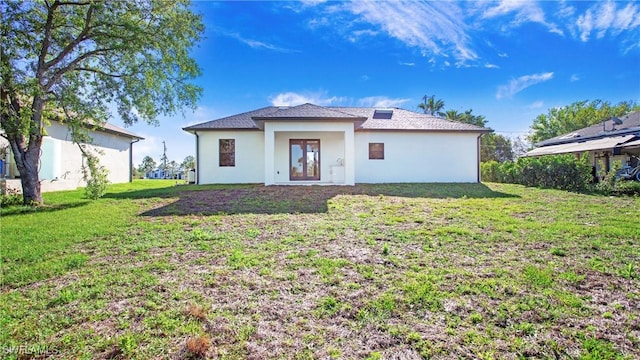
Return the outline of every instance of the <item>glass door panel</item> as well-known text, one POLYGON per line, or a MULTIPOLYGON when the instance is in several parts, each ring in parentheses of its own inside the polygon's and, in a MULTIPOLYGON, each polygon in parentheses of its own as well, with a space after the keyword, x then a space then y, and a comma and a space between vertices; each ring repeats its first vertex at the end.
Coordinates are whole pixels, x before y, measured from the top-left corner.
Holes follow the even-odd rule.
POLYGON ((290 176, 291 180, 304 178, 304 151, 303 144, 296 142, 291 141, 290 146, 290 176))
POLYGON ((320 140, 298 140, 290 139, 290 180, 320 180, 320 140))

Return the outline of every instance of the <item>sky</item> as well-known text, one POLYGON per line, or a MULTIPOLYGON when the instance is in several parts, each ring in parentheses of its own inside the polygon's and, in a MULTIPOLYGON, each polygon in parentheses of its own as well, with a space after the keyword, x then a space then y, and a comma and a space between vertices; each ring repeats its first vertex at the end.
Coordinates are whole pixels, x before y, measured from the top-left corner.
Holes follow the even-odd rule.
MULTIPOLYGON (((472 111, 488 120, 487 126, 508 137, 526 136, 534 119, 552 108, 571 104, 576 101, 600 99, 614 103, 631 100, 640 102, 640 1, 465 1, 461 2, 381 1, 194 1, 192 9, 201 15, 206 28, 203 38, 191 51, 203 74, 193 82, 204 89, 196 111, 187 108, 184 113, 160 118, 158 128, 140 123, 126 129, 146 138, 134 146, 134 164, 138 165, 147 154, 159 163, 165 140, 168 158, 179 163, 188 155, 195 155, 195 137, 181 129, 186 126, 273 105, 295 105, 309 103, 324 106, 358 106, 397 107, 417 111, 423 95, 434 96, 445 101, 445 110, 472 111)), ((122 127, 122 122, 115 118, 113 123, 122 127)))

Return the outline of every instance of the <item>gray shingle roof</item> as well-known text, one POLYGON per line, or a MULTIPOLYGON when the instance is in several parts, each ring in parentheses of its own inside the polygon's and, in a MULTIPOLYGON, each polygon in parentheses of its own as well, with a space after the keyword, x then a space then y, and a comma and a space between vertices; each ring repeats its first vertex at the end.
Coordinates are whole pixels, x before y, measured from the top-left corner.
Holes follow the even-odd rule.
POLYGON ((449 120, 426 114, 422 114, 400 108, 384 109, 393 111, 391 119, 373 119, 375 110, 381 110, 378 108, 359 108, 355 107, 349 108, 337 108, 333 107, 332 109, 339 109, 345 112, 351 113, 368 119, 356 130, 412 130, 435 131, 490 131, 488 129, 469 124, 449 120))
POLYGON ((536 144, 538 146, 547 146, 551 145, 575 142, 584 141, 588 139, 594 139, 618 135, 640 132, 640 112, 633 112, 619 118, 623 123, 619 125, 615 125, 611 119, 607 119, 604 123, 604 128, 602 123, 583 128, 578 130, 549 139, 543 141, 536 144))
POLYGON ((333 119, 337 120, 358 121, 360 124, 356 131, 392 130, 425 131, 439 131, 488 132, 492 130, 474 125, 444 119, 399 108, 348 107, 323 107, 311 104, 304 104, 299 106, 289 107, 278 107, 272 106, 211 121, 190 126, 183 129, 187 131, 210 130, 252 129, 259 130, 259 128, 254 121, 275 120, 305 120, 333 119), (374 119, 375 110, 392 110, 393 114, 390 119, 374 119))
POLYGON ((323 107, 307 103, 306 104, 290 107, 281 107, 276 111, 266 115, 260 116, 253 116, 254 120, 285 119, 293 120, 304 119, 358 119, 359 117, 350 113, 340 111, 335 108, 327 107, 323 107))
POLYGON ((109 123, 105 123, 105 124, 101 126, 103 131, 105 131, 115 133, 124 136, 142 140, 144 138, 129 131, 122 128, 109 123))
POLYGON ((266 116, 279 110, 279 107, 271 106, 243 113, 193 125, 183 128, 186 131, 209 130, 221 130, 244 129, 253 129, 258 130, 259 128, 253 120, 252 117, 257 116, 266 116))

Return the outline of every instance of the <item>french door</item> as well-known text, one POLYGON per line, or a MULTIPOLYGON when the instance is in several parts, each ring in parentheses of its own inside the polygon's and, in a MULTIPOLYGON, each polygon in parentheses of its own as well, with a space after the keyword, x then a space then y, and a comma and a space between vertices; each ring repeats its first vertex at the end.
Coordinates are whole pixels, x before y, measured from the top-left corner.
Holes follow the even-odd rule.
POLYGON ((320 139, 290 139, 290 180, 320 180, 320 139))

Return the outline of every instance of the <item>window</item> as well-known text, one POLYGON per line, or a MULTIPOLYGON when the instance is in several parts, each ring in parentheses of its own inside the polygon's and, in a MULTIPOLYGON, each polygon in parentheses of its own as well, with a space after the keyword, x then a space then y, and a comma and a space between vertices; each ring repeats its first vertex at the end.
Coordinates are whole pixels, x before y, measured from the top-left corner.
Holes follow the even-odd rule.
POLYGON ((384 143, 369 143, 369 159, 384 159, 384 143))
POLYGON ((219 139, 219 166, 224 167, 235 167, 235 139, 219 139))

